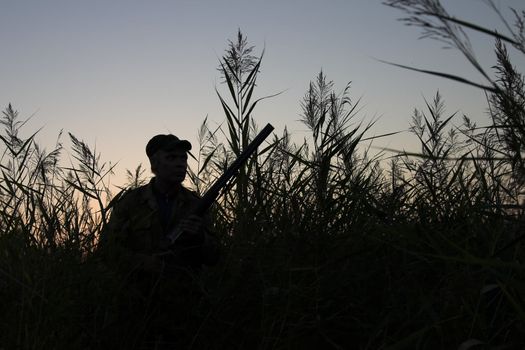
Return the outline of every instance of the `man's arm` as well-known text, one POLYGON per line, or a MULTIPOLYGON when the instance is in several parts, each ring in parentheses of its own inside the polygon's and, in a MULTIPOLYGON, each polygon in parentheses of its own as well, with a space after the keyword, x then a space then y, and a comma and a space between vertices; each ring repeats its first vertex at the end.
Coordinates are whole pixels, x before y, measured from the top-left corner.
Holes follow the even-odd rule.
POLYGON ((182 220, 179 225, 180 229, 184 232, 180 239, 179 245, 187 245, 189 246, 194 245, 197 249, 193 250, 195 254, 199 254, 202 264, 209 265, 214 265, 218 262, 220 254, 219 244, 218 240, 212 230, 211 218, 209 214, 207 214, 202 217, 195 215, 191 215, 187 218, 182 220))
POLYGON ((163 266, 162 260, 150 255, 136 252, 132 250, 129 244, 130 221, 130 210, 128 206, 129 199, 124 198, 115 203, 111 211, 110 219, 101 231, 98 249, 104 261, 109 264, 119 269, 123 269, 127 272, 138 269, 153 272, 162 270, 163 266))

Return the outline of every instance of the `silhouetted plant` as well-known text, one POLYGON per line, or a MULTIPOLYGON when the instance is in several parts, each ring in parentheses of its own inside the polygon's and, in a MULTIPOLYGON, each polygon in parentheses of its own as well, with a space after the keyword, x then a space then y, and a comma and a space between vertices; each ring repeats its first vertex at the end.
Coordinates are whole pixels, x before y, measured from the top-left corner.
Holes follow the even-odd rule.
MULTIPOLYGON (((453 211, 441 218, 450 222, 445 226, 454 225, 463 229, 445 229, 446 235, 434 229, 443 225, 425 225, 423 230, 438 233, 435 238, 421 231, 421 243, 434 252, 424 256, 439 258, 443 261, 460 261, 464 269, 469 270, 475 266, 480 266, 480 276, 488 276, 477 282, 482 284, 477 300, 477 306, 464 306, 473 310, 469 314, 477 318, 484 314, 490 321, 475 322, 479 332, 474 332, 474 324, 467 337, 460 345, 464 347, 477 345, 518 347, 524 345, 519 335, 520 327, 513 327, 514 322, 522 323, 525 307, 523 301, 516 297, 523 279, 522 269, 516 262, 524 235, 516 235, 516 229, 523 226, 523 206, 521 197, 523 193, 523 118, 524 114, 523 91, 523 78, 511 64, 503 42, 513 45, 519 52, 524 53, 524 25, 525 13, 512 10, 517 21, 513 30, 492 0, 486 1, 500 17, 510 34, 506 36, 494 31, 449 15, 439 0, 394 0, 383 2, 387 5, 400 9, 409 15, 402 20, 409 24, 423 28, 423 36, 440 40, 459 50, 488 83, 476 83, 455 75, 395 64, 404 68, 446 78, 484 89, 488 94, 492 126, 478 127, 465 116, 465 126, 460 131, 468 139, 462 140, 468 148, 461 157, 430 158, 430 162, 441 159, 448 162, 459 161, 457 165, 448 165, 449 169, 458 169, 452 173, 455 186, 428 187, 433 195, 445 189, 448 197, 439 203, 440 208, 451 205, 453 211), (477 60, 463 28, 469 28, 496 38, 496 79, 492 79, 477 60), (507 267, 502 269, 497 266, 503 258, 507 267), (452 187, 457 195, 448 196, 452 187)), ((421 329, 398 341, 395 345, 422 342, 429 329, 421 329)), ((422 153, 411 156, 427 159, 431 150, 425 147, 422 153)), ((415 246, 408 251, 421 257, 423 248, 415 246)), ((416 203, 420 202, 418 197, 410 200, 416 203)), ((418 212, 420 220, 425 216, 418 212)), ((426 184, 431 181, 424 177, 426 184)))
POLYGON ((500 18, 511 36, 505 36, 494 30, 488 29, 473 23, 461 20, 449 15, 439 0, 391 0, 383 3, 387 5, 399 9, 407 13, 408 17, 402 19, 406 24, 421 27, 423 31, 423 37, 428 37, 440 40, 459 50, 483 77, 487 81, 488 85, 471 82, 461 77, 445 73, 418 69, 405 66, 401 67, 447 78, 482 88, 489 93, 490 108, 493 124, 489 127, 490 131, 495 134, 500 142, 496 152, 505 158, 513 170, 513 175, 517 180, 517 184, 522 186, 524 169, 523 161, 524 155, 524 130, 525 111, 523 77, 511 64, 504 42, 508 43, 525 55, 525 40, 524 31, 525 11, 519 12, 512 8, 515 19, 514 28, 510 25, 496 5, 492 0, 486 1, 500 18), (475 57, 470 40, 463 30, 463 27, 475 30, 496 38, 496 48, 497 62, 495 67, 497 78, 493 79, 484 69, 475 57))
MULTIPOLYGON (((252 114, 257 104, 262 100, 270 97, 254 98, 254 92, 263 56, 263 52, 259 57, 252 55, 254 47, 249 45, 246 37, 239 28, 235 41, 229 40, 229 47, 221 59, 219 69, 221 75, 228 87, 230 103, 217 91, 218 96, 225 114, 228 130, 225 134, 228 147, 220 148, 223 157, 216 157, 214 162, 210 163, 211 156, 216 156, 220 154, 212 154, 219 148, 215 147, 211 150, 203 149, 205 161, 202 166, 211 165, 219 166, 219 172, 224 171, 228 163, 240 154, 247 146, 258 129, 252 114)), ((241 227, 246 227, 247 211, 253 204, 249 206, 250 198, 258 197, 254 187, 250 185, 249 180, 257 170, 259 160, 257 156, 250 159, 246 165, 240 169, 238 174, 231 184, 235 186, 235 195, 227 191, 222 202, 226 204, 226 212, 235 215, 240 231, 247 231, 241 227)), ((206 140, 216 144, 215 136, 216 131, 211 132, 208 128, 205 134, 214 136, 206 140)), ((261 151, 259 155, 265 152, 261 151)))
POLYGON ((1 288, 0 298, 8 302, 0 305, 2 315, 0 336, 2 345, 8 348, 80 348, 87 343, 92 324, 88 325, 78 317, 86 317, 98 307, 101 313, 107 311, 103 295, 107 296, 112 292, 98 287, 109 281, 98 265, 89 259, 97 241, 98 232, 102 226, 109 193, 108 176, 111 169, 99 164, 99 157, 83 142, 71 135, 74 161, 70 167, 65 167, 60 160, 63 149, 60 132, 54 149, 48 153, 35 142, 36 133, 26 138, 21 135, 26 121, 20 120, 18 112, 9 105, 3 114, 1 121, 5 128, 0 136, 2 155, 0 162, 2 173, 0 180, 0 274, 8 283, 1 288), (8 325, 8 318, 17 319, 19 323, 8 325), (89 293, 84 292, 81 285, 85 288, 94 287, 89 293), (94 275, 99 279, 98 283, 93 286, 94 275))
POLYGON ((122 190, 127 189, 133 189, 141 186, 146 184, 148 180, 146 179, 145 174, 147 170, 141 165, 143 164, 139 164, 135 169, 136 170, 132 171, 128 169, 126 171, 126 182, 124 186, 120 187, 122 190))
MULTIPOLYGON (((251 53, 255 47, 248 45, 247 39, 239 29, 237 33, 237 37, 235 41, 229 41, 229 47, 221 60, 221 64, 219 69, 229 89, 229 95, 234 105, 228 105, 217 90, 217 93, 221 102, 227 119, 229 148, 236 158, 242 151, 248 144, 250 140, 250 132, 254 125, 252 119, 252 112, 258 100, 252 102, 252 98, 261 64, 263 53, 258 57, 253 56, 251 53)), ((245 168, 242 168, 236 181, 238 198, 240 202, 245 202, 247 197, 247 177, 245 168)))
POLYGON ((489 99, 490 105, 490 112, 493 122, 493 131, 502 144, 501 148, 505 156, 508 157, 513 173, 517 185, 521 187, 525 185, 525 88, 523 75, 517 71, 510 61, 507 50, 500 39, 496 43, 496 53, 498 62, 495 67, 497 74, 497 78, 496 83, 498 87, 498 92, 491 94, 489 99))

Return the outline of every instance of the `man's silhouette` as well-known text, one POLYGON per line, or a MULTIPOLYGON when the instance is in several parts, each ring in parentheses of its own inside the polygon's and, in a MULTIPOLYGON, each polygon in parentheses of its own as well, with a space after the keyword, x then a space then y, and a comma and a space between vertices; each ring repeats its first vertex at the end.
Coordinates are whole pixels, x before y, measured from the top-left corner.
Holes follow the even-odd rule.
POLYGON ((172 326, 180 327, 180 322, 185 322, 183 313, 191 312, 192 304, 196 302, 194 281, 196 275, 203 265, 214 265, 218 258, 218 243, 211 233, 209 216, 200 217, 191 214, 200 199, 197 195, 183 186, 187 168, 187 153, 192 148, 189 142, 169 134, 155 136, 147 143, 146 150, 154 176, 148 184, 128 191, 115 203, 108 223, 101 233, 100 250, 106 262, 127 278, 131 286, 136 288, 144 303, 135 306, 148 305, 148 310, 136 310, 140 313, 151 310, 151 327, 167 330, 172 326), (166 235, 176 227, 184 231, 172 246, 166 246, 166 235))

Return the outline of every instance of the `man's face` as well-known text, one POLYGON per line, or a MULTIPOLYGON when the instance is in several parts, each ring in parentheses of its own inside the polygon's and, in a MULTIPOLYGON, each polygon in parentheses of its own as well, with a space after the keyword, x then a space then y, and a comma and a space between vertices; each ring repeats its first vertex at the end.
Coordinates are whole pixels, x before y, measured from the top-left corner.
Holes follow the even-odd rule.
POLYGON ((152 164, 152 169, 155 174, 160 180, 173 183, 181 183, 185 179, 187 167, 187 152, 182 149, 175 149, 167 151, 165 150, 160 150, 153 155, 152 164))

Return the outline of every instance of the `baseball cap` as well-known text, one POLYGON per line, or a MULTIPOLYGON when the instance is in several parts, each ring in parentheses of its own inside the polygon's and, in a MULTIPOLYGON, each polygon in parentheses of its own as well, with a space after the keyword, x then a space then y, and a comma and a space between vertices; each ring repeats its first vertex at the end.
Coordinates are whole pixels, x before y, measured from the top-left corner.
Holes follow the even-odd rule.
POLYGON ((146 146, 146 153, 148 157, 152 157, 157 151, 162 150, 182 149, 186 151, 190 151, 192 147, 190 142, 186 140, 181 140, 176 136, 172 134, 160 134, 155 136, 149 140, 146 146))

